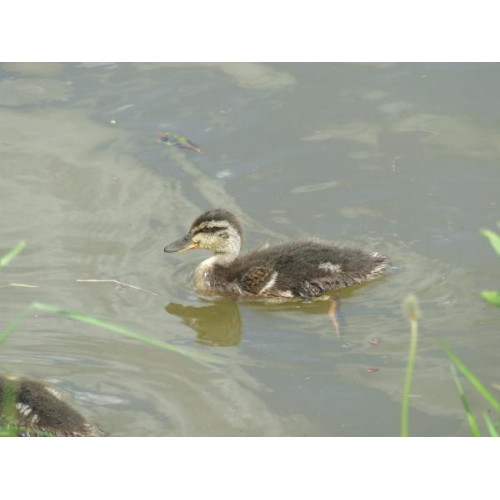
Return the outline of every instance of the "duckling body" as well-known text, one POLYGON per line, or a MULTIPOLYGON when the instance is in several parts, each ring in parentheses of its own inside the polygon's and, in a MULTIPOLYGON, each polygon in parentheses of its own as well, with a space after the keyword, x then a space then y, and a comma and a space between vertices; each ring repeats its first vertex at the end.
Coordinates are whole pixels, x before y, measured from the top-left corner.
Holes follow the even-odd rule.
POLYGON ((39 381, 26 378, 0 375, 0 426, 5 428, 14 427, 18 436, 33 436, 48 435, 61 437, 92 436, 100 436, 104 433, 95 425, 88 421, 62 399, 62 395, 54 388, 39 381))
POLYGON ((196 248, 205 248, 213 251, 214 255, 201 263, 196 269, 195 278, 196 288, 203 293, 220 293, 252 298, 275 299, 310 299, 322 296, 328 292, 371 280, 383 274, 387 266, 386 258, 375 253, 368 253, 359 249, 345 248, 315 241, 295 241, 262 247, 241 255, 242 228, 238 219, 227 210, 215 209, 204 213, 195 220, 186 236, 166 247, 165 252, 170 253, 196 248))

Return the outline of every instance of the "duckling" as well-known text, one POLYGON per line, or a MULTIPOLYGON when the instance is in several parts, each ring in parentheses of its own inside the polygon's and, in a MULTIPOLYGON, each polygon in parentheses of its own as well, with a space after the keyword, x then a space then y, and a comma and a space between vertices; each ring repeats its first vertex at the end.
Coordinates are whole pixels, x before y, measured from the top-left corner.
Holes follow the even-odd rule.
POLYGON ((88 421, 64 401, 61 394, 58 390, 39 381, 21 377, 15 377, 8 375, 0 375, 0 426, 5 430, 11 429, 19 436, 34 436, 47 435, 60 437, 81 436, 100 436, 104 435, 100 428, 88 421))
POLYGON ((192 224, 189 231, 185 236, 165 247, 164 251, 168 253, 181 252, 191 249, 209 249, 215 254, 199 264, 195 273, 195 283, 197 290, 203 293, 228 294, 242 297, 268 299, 300 299, 307 300, 322 297, 328 292, 371 280, 383 274, 387 267, 388 263, 386 258, 376 253, 369 253, 358 249, 346 248, 315 241, 294 241, 272 245, 265 245, 240 256, 243 234, 242 225, 236 216, 224 209, 214 209, 201 214, 192 224))

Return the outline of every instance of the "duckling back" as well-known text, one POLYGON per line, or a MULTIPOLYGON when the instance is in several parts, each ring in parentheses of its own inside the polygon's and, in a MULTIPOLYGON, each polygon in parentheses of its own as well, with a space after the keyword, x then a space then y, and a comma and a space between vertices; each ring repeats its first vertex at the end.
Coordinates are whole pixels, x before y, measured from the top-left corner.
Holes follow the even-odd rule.
POLYGON ((346 248, 315 241, 294 241, 256 250, 245 255, 241 256, 241 274, 242 282, 255 293, 262 296, 270 296, 293 297, 307 299, 318 297, 326 293, 374 279, 383 274, 387 267, 387 259, 380 255, 353 248, 346 248))

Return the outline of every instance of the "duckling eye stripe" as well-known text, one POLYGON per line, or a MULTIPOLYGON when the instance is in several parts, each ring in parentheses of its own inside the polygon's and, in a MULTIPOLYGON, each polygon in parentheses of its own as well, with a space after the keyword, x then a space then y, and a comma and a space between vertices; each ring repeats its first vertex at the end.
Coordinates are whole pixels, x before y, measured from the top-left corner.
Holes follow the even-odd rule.
POLYGON ((210 226, 212 227, 204 227, 195 229, 193 235, 195 235, 201 233, 214 233, 228 228, 224 227, 210 226))

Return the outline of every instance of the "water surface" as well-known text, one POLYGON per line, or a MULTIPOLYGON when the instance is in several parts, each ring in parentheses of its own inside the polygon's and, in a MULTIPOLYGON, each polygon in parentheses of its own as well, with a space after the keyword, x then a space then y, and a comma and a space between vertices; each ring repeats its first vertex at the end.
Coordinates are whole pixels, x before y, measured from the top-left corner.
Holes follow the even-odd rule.
MULTIPOLYGON (((34 299, 91 314, 174 344, 219 357, 219 364, 203 363, 89 326, 48 314, 32 314, 0 348, 3 371, 47 379, 67 392, 72 403, 109 433, 116 436, 225 435, 263 435, 390 436, 399 434, 399 406, 409 339, 408 326, 400 302, 409 292, 418 295, 423 313, 412 401, 410 432, 415 435, 468 435, 468 429, 440 343, 445 341, 494 392, 500 385, 499 312, 479 298, 481 289, 500 288, 500 261, 479 234, 480 227, 494 228, 500 219, 498 201, 500 145, 500 67, 492 64, 3 64, 0 68, 0 128, 2 223, 2 254, 24 239, 28 248, 1 273, 1 311, 4 326, 34 299), (246 230, 245 248, 292 238, 317 237, 388 254, 393 267, 385 278, 341 293, 342 330, 337 338, 327 315, 328 304, 320 302, 273 305, 204 300, 195 294, 191 281, 195 266, 206 254, 198 252, 166 256, 162 247, 183 234, 199 213, 211 207, 225 207, 241 216, 246 230), (180 133, 201 146, 202 154, 165 147, 154 139, 161 130, 180 133), (139 288, 120 286, 113 279, 139 288)), ((477 410, 484 405, 470 390, 470 399, 477 410)))

